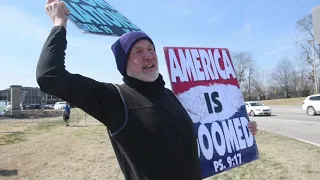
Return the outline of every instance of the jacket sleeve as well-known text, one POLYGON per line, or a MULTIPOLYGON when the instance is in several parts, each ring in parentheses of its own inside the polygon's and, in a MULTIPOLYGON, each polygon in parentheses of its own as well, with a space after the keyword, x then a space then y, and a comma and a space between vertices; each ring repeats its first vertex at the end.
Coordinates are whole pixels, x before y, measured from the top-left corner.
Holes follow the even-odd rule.
POLYGON ((63 26, 54 26, 52 29, 48 37, 45 42, 38 61, 36 72, 36 79, 41 91, 58 97, 78 107, 104 124, 112 131, 116 130, 121 126, 124 121, 124 108, 119 94, 116 89, 112 84, 99 82, 90 78, 77 74, 69 73, 65 68, 65 51, 67 47, 66 30, 63 26))

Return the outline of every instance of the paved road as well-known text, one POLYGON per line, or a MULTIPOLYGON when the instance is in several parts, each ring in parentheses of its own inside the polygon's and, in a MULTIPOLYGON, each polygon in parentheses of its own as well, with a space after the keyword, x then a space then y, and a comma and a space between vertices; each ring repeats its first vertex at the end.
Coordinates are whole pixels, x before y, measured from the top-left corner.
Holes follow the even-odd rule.
POLYGON ((303 141, 319 146, 320 146, 320 115, 314 116, 309 116, 303 111, 301 106, 271 106, 273 114, 274 115, 268 116, 254 117, 250 117, 250 119, 256 121, 259 129, 265 130, 276 133, 282 135, 290 137, 303 141))

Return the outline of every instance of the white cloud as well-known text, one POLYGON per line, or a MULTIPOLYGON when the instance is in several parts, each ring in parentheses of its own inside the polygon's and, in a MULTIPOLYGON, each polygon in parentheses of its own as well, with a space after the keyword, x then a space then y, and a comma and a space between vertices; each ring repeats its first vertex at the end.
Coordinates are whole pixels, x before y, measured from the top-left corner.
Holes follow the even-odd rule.
POLYGON ((0 85, 0 90, 7 88, 11 85, 36 86, 35 75, 35 68, 25 68, 28 63, 26 60, 24 60, 18 56, 9 56, 3 55, 3 53, 2 52, 0 57, 1 61, 1 65, 3 65, 6 67, 0 69, 1 78, 0 85))
POLYGON ((265 53, 259 55, 259 58, 265 56, 267 56, 277 54, 290 49, 294 48, 293 45, 287 45, 289 46, 278 47, 266 52, 263 52, 265 53))
POLYGON ((99 37, 93 37, 98 35, 81 35, 85 37, 81 38, 80 38, 76 36, 68 35, 67 38, 68 44, 68 48, 86 48, 84 49, 92 48, 96 50, 103 51, 110 51, 111 43, 113 42, 100 38, 100 40, 99 41, 99 37), (86 36, 91 36, 89 37, 86 36))
POLYGON ((183 14, 187 16, 190 15, 196 11, 196 9, 194 8, 188 8, 190 9, 185 9, 183 10, 183 14))
MULTIPOLYGON (((0 44, 1 64, 5 64, 6 70, 2 69, 0 74, 3 76, 0 82, 0 89, 4 89, 13 84, 20 84, 24 86, 37 86, 35 75, 35 70, 42 46, 50 32, 52 25, 50 18, 43 12, 47 19, 44 20, 40 17, 34 16, 15 6, 0 5, 0 12, 7 17, 11 17, 6 21, 2 21, 0 32, 0 44)), ((81 34, 77 28, 69 22, 68 29, 68 37, 67 35, 68 44, 66 64, 70 70, 75 70, 74 73, 87 73, 84 75, 103 80, 104 71, 111 72, 108 74, 116 74, 117 72, 115 65, 111 63, 114 68, 112 68, 109 61, 114 61, 110 47, 115 39, 111 38, 101 38, 101 36, 95 35, 81 34), (83 71, 75 71, 79 69, 83 71)), ((108 75, 106 79, 113 81, 119 81, 120 78, 114 78, 108 75)))
MULTIPOLYGON (((271 40, 269 40, 267 44, 262 41, 265 45, 269 45, 265 47, 266 51, 257 56, 260 58, 267 56, 275 55, 279 54, 280 55, 279 58, 283 58, 282 57, 281 53, 283 53, 291 49, 297 48, 296 47, 296 43, 295 42, 297 39, 295 35, 295 31, 291 31, 293 32, 288 32, 285 36, 281 36, 275 37, 271 40)), ((295 51, 293 49, 292 53, 289 54, 294 55, 295 51)))
POLYGON ((167 8, 170 9, 172 9, 174 5, 172 2, 168 1, 166 3, 165 1, 163 5, 167 8))
MULTIPOLYGON (((11 18, 10 21, 2 21, 2 27, 9 27, 7 28, 0 28, 0 37, 2 36, 7 39, 15 38, 19 39, 20 38, 26 38, 34 41, 38 41, 42 42, 46 39, 50 32, 52 25, 51 19, 47 15, 47 21, 43 22, 38 18, 29 14, 18 8, 13 6, 8 6, 0 5, 0 12, 11 18)), ((69 45, 76 47, 82 47, 86 46, 91 43, 95 43, 95 46, 99 47, 100 46, 106 46, 111 44, 109 43, 102 43, 92 42, 92 40, 101 40, 101 38, 93 35, 84 34, 80 38, 76 35, 68 34, 68 41, 73 42, 69 45)), ((67 29, 68 31, 72 30, 78 31, 78 29, 72 24, 70 20, 69 20, 67 29)))
POLYGON ((9 19, 1 21, 0 35, 1 39, 6 38, 14 38, 12 37, 21 38, 27 38, 37 40, 43 40, 47 35, 49 31, 39 20, 38 18, 29 15, 25 13, 20 9, 16 7, 3 5, 0 5, 0 10, 1 14, 6 16, 9 19))
POLYGON ((222 17, 219 15, 215 15, 213 16, 212 16, 206 19, 206 23, 207 25, 211 25, 221 21, 222 17))
POLYGON ((243 27, 243 32, 247 34, 251 34, 252 30, 252 28, 253 28, 251 23, 246 23, 243 27))
POLYGON ((177 1, 167 1, 163 3, 164 6, 169 12, 182 15, 185 16, 189 16, 195 13, 196 12, 200 11, 205 7, 203 6, 196 6, 198 7, 191 6, 188 4, 192 4, 185 1, 179 0, 177 1))

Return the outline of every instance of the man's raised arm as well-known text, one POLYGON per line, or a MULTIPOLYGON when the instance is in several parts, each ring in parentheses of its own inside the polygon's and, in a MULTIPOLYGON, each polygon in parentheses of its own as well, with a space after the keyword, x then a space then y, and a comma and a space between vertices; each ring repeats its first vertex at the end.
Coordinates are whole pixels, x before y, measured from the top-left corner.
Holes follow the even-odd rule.
POLYGON ((53 0, 47 1, 46 12, 51 18, 54 24, 54 26, 45 42, 38 61, 36 73, 36 80, 42 91, 60 98, 82 109, 89 114, 103 123, 108 126, 109 129, 116 129, 123 124, 120 120, 124 119, 124 108, 120 97, 116 89, 112 85, 103 83, 81 75, 69 73, 65 68, 65 51, 67 47, 66 31, 67 15, 68 12, 62 2, 58 1, 51 2, 53 0))

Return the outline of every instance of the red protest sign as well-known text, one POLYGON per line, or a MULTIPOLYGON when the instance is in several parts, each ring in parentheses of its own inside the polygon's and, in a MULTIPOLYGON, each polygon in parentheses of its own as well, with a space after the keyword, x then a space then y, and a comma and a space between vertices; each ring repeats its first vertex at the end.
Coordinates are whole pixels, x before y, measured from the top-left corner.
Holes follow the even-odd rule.
POLYGON ((164 52, 170 78, 172 90, 187 111, 194 124, 198 146, 203 178, 211 176, 258 159, 258 152, 254 137, 248 130, 247 126, 249 121, 244 101, 228 49, 224 48, 208 48, 186 47, 164 47, 164 52))

